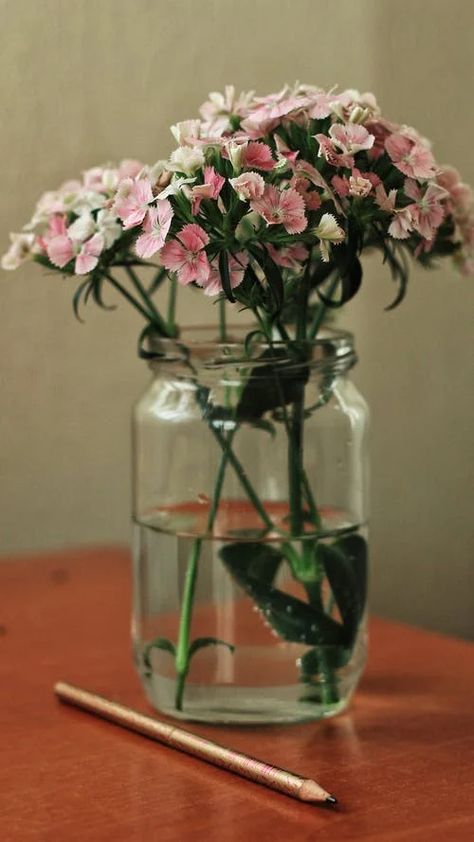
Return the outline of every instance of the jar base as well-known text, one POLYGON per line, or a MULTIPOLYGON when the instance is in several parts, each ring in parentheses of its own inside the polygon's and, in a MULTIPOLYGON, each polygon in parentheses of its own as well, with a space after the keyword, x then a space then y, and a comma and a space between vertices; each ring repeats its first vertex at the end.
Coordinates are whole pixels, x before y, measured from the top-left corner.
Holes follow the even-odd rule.
POLYGON ((317 699, 321 691, 319 687, 305 687, 300 684, 290 685, 282 687, 246 687, 214 686, 211 692, 209 687, 195 684, 187 684, 182 710, 177 710, 174 703, 175 683, 172 679, 161 676, 152 675, 143 680, 147 697, 151 705, 159 712, 179 720, 205 722, 211 724, 246 725, 285 724, 312 721, 336 716, 347 708, 356 685, 358 676, 352 678, 350 687, 340 687, 339 700, 335 702, 323 702, 317 699))

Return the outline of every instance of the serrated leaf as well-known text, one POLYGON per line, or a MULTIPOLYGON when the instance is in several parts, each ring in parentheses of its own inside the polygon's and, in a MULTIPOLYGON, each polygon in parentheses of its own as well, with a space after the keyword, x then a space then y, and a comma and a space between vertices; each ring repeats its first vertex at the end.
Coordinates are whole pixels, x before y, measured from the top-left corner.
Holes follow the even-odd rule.
POLYGON ((169 639, 159 637, 146 645, 143 651, 143 662, 146 668, 148 674, 150 674, 152 670, 150 655, 151 651, 155 648, 169 652, 174 658, 175 654, 175 646, 169 639))
POLYGON ((211 637, 200 637, 202 638, 197 638, 190 644, 188 652, 188 659, 190 660, 196 652, 203 648, 213 645, 222 645, 226 647, 233 653, 235 650, 235 646, 223 640, 217 638, 211 637))
POLYGON ((366 544, 362 536, 348 536, 334 542, 330 545, 318 544, 316 552, 318 561, 323 565, 327 578, 336 602, 344 625, 344 635, 346 647, 352 646, 365 606, 366 575, 363 570, 366 565, 366 544))
POLYGON ((342 625, 325 614, 325 613, 274 587, 271 583, 274 579, 281 559, 279 551, 265 544, 250 544, 239 543, 224 546, 219 552, 224 564, 238 583, 255 602, 267 621, 284 640, 312 645, 332 644, 340 645, 344 644, 344 631, 342 625))

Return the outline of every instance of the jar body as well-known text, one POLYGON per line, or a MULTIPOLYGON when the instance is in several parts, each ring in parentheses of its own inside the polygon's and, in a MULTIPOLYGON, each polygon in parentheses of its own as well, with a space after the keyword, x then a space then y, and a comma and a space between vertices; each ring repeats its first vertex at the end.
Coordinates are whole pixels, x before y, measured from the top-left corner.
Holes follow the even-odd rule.
POLYGON ((252 363, 237 361, 221 346, 203 354, 189 348, 180 356, 153 364, 154 375, 149 388, 134 410, 134 601, 132 630, 136 663, 149 701, 159 710, 175 717, 215 722, 284 722, 332 716, 346 707, 365 663, 366 643, 367 525, 366 405, 347 375, 354 354, 347 334, 320 341, 315 360, 289 361, 265 350, 252 363))

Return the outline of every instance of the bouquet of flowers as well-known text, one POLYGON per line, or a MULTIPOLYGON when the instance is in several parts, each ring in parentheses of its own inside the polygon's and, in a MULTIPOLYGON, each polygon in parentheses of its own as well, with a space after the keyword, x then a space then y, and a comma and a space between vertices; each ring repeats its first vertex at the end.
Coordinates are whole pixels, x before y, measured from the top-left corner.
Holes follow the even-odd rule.
MULTIPOLYGON (((222 449, 221 470, 235 470, 261 519, 263 535, 275 526, 233 452, 232 441, 240 423, 260 423, 277 407, 288 438, 288 531, 281 535, 280 555, 307 591, 307 603, 283 593, 274 584, 279 561, 257 543, 226 545, 221 559, 283 640, 299 640, 311 647, 299 663, 303 680, 316 672, 325 676, 325 701, 338 701, 333 671, 348 661, 364 610, 366 549, 362 536, 346 535, 329 544, 321 541, 321 517, 303 464, 304 386, 285 377, 285 365, 307 361, 308 345, 316 339, 329 310, 345 305, 358 291, 362 281, 361 253, 378 249, 398 288, 390 309, 402 301, 408 282, 409 257, 428 268, 449 254, 463 275, 474 275, 474 195, 452 167, 437 165, 428 141, 413 128, 384 119, 373 95, 350 90, 339 93, 299 84, 261 98, 253 92, 236 95, 233 87, 209 95, 198 117, 171 126, 177 145, 168 158, 151 166, 127 159, 118 166, 98 166, 40 198, 31 220, 20 233, 11 235, 11 246, 1 261, 4 269, 16 269, 27 259, 79 281, 72 296, 75 314, 89 299, 106 308, 106 287, 116 288, 145 319, 138 346, 144 356, 160 352, 156 337, 180 338, 176 311, 178 287, 189 287, 217 300, 219 340, 228 340, 227 314, 230 305, 249 311, 254 322, 245 342, 245 355, 254 363, 253 348, 263 343, 268 381, 267 400, 252 408, 252 366, 246 389, 227 407, 215 407, 204 386, 199 392, 203 416, 222 449), (165 283, 170 288, 167 313, 160 313, 153 295, 165 283), (324 604, 321 593, 321 568, 330 584, 331 598, 324 604), (216 420, 224 413, 235 425, 224 434, 216 420), (294 542, 304 532, 299 551, 294 542)), ((153 646, 172 652, 176 669, 176 707, 180 710, 191 657, 200 646, 221 641, 189 642, 194 580, 200 552, 199 536, 191 549, 177 641, 152 640, 143 658, 147 665, 153 646)), ((206 529, 212 533, 221 487, 217 478, 206 529)))

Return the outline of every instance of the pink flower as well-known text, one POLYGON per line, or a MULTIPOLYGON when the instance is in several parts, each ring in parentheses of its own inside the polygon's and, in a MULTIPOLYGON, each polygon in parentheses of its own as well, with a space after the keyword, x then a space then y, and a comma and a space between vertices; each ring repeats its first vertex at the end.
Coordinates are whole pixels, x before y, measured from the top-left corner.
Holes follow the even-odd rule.
POLYGON ((364 126, 350 123, 343 125, 339 123, 334 123, 329 130, 329 134, 335 146, 345 155, 351 155, 363 150, 368 150, 373 146, 375 138, 367 130, 364 126))
POLYGON ((249 171, 251 172, 246 172, 235 178, 229 179, 229 182, 239 197, 240 201, 252 200, 252 201, 261 197, 264 193, 265 183, 261 175, 255 172, 249 171))
MULTIPOLYGON (((239 286, 243 279, 248 260, 248 256, 243 252, 239 252, 236 256, 229 255, 229 273, 231 290, 239 286)), ((205 296, 213 296, 223 292, 222 280, 217 260, 213 260, 210 264, 210 271, 207 279, 202 281, 197 281, 198 285, 204 289, 205 296)))
POLYGON ((415 140, 400 133, 390 135, 385 142, 385 148, 392 161, 399 170, 404 174, 412 178, 427 179, 435 176, 435 161, 429 149, 419 141, 415 140))
POLYGON ((349 193, 349 180, 345 177, 341 177, 336 175, 331 178, 331 183, 335 191, 340 198, 346 197, 349 193))
POLYGON ((272 156, 271 148, 267 144, 260 142, 250 142, 244 151, 242 165, 248 168, 269 171, 273 169, 276 163, 272 156))
POLYGON ((295 189, 291 188, 281 191, 272 185, 266 185, 262 197, 251 202, 252 209, 258 213, 264 218, 268 225, 282 224, 289 234, 301 233, 307 226, 307 220, 304 212, 305 208, 304 202, 301 196, 295 189))
POLYGON ((197 185, 191 189, 192 208, 192 214, 197 216, 200 206, 203 199, 217 199, 222 188, 225 182, 225 178, 219 175, 211 165, 204 167, 204 183, 201 185, 197 185))
POLYGON ((126 178, 120 184, 117 193, 117 197, 113 206, 113 210, 122 221, 124 229, 129 229, 142 223, 148 210, 150 204, 154 199, 150 181, 145 178, 134 181, 130 178, 126 178))
POLYGON ((431 183, 423 193, 421 188, 414 180, 406 179, 404 187, 404 191, 407 196, 414 200, 415 204, 408 206, 411 213, 413 227, 425 240, 432 240, 445 215, 445 208, 440 204, 447 194, 446 190, 437 184, 431 183))
POLYGON ((317 210, 321 204, 321 196, 316 190, 312 189, 312 184, 310 179, 294 175, 290 182, 290 186, 294 188, 302 197, 307 210, 317 210))
POLYGON ((150 207, 147 212, 143 226, 144 233, 138 237, 135 246, 135 250, 138 256, 145 259, 152 256, 161 249, 165 242, 166 237, 168 233, 173 215, 172 207, 169 201, 165 200, 158 200, 156 207, 150 207))
POLYGON ((299 244, 292 246, 281 248, 277 248, 270 243, 266 246, 271 257, 276 264, 282 267, 295 270, 299 270, 306 259, 308 255, 308 251, 303 245, 299 244))
POLYGON ((184 226, 179 233, 176 239, 166 242, 161 252, 161 262, 165 268, 177 273, 177 281, 184 286, 194 281, 201 285, 208 279, 210 272, 210 265, 206 254, 204 250, 209 241, 209 237, 200 225, 192 223, 184 226))

